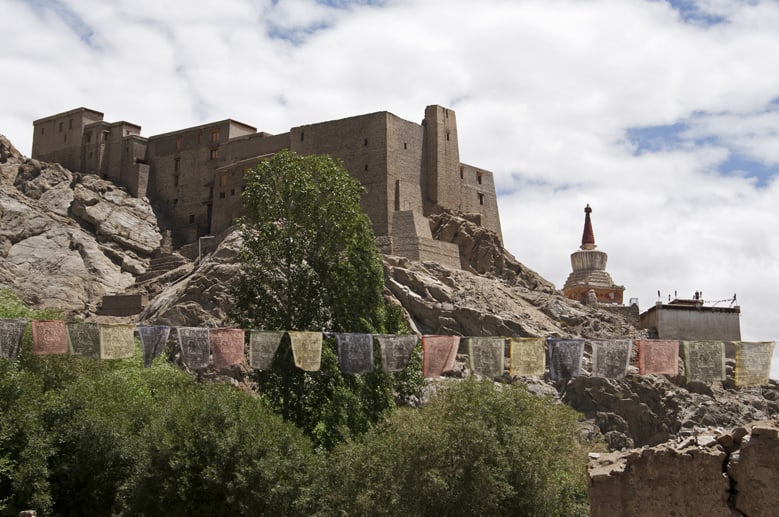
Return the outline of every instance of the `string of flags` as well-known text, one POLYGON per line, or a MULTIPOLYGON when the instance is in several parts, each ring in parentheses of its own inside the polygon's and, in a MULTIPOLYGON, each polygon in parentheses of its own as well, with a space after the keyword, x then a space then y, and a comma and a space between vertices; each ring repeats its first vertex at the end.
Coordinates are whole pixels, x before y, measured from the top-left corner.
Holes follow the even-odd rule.
MULTIPOLYGON (((18 355, 28 322, 32 330, 32 353, 38 355, 66 354, 103 359, 132 358, 135 348, 134 336, 137 331, 142 348, 144 366, 149 367, 154 359, 161 354, 174 328, 184 361, 192 369, 203 369, 213 365, 216 370, 244 363, 247 347, 249 367, 259 370, 269 370, 283 338, 288 337, 296 367, 304 371, 314 372, 320 370, 323 335, 336 337, 339 367, 343 373, 353 375, 371 373, 374 368, 374 338, 379 346, 382 370, 396 373, 406 369, 419 339, 418 335, 385 335, 296 331, 275 331, 214 328, 95 323, 67 323, 57 320, 18 319, 0 319, 0 357, 15 359, 18 355), (244 346, 248 332, 248 347, 244 346)), ((634 343, 637 349, 637 364, 640 375, 662 374, 674 376, 679 374, 678 357, 682 357, 686 381, 714 382, 725 380, 726 343, 722 341, 694 341, 631 339, 586 340, 577 338, 467 337, 435 335, 422 335, 422 369, 424 377, 437 377, 454 369, 456 356, 462 345, 466 348, 471 372, 494 379, 503 375, 507 348, 510 376, 543 377, 547 369, 552 380, 573 378, 581 375, 585 342, 591 346, 591 376, 620 379, 627 375, 634 343)), ((735 384, 742 386, 767 384, 775 342, 739 342, 731 342, 735 352, 735 384)))

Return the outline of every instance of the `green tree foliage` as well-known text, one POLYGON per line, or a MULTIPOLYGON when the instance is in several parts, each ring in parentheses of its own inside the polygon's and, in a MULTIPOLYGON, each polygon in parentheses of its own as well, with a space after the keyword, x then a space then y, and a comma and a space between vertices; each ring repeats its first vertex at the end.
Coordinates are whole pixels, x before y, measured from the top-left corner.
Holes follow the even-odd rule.
POLYGON ((588 515, 585 472, 586 451, 578 441, 577 415, 569 408, 532 395, 522 386, 495 387, 492 382, 468 380, 442 388, 429 405, 419 409, 400 410, 356 442, 343 445, 334 449, 322 478, 319 515, 432 515, 453 516, 486 515, 527 516, 588 515))
POLYGON ((251 324, 257 328, 291 330, 323 330, 358 332, 382 332, 386 326, 386 315, 383 297, 384 277, 369 218, 360 210, 361 185, 338 163, 326 156, 301 156, 289 151, 283 151, 262 162, 247 176, 242 201, 247 214, 242 229, 243 243, 241 280, 236 283, 234 316, 237 321, 251 324))
MULTIPOLYGON (((361 185, 338 163, 326 156, 301 156, 285 150, 260 163, 247 177, 242 199, 247 215, 242 226, 243 248, 241 254, 242 272, 234 287, 233 319, 242 327, 272 330, 302 330, 344 332, 394 333, 408 331, 397 307, 385 305, 383 269, 369 219, 360 209, 361 185)), ((359 376, 345 376, 340 373, 334 340, 326 340, 323 346, 321 372, 304 373, 295 367, 288 341, 280 347, 272 371, 255 373, 258 390, 284 418, 294 422, 313 438, 316 445, 329 448, 353 435, 367 431, 389 409, 394 408, 396 398, 410 397, 420 389, 422 381, 417 362, 402 374, 387 374, 380 370, 377 352, 375 373, 359 376)))

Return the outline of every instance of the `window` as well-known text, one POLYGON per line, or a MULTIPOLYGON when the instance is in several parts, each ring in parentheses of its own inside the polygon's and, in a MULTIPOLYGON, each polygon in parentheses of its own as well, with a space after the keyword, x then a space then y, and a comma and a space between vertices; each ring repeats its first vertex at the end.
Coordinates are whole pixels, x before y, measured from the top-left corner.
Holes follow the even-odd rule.
POLYGON ((460 167, 460 178, 463 179, 464 177, 464 168, 462 167, 460 167))
POLYGON ((218 159, 219 157, 219 149, 217 148, 210 150, 210 158, 211 160, 218 159))
POLYGON ((86 142, 89 143, 91 142, 92 133, 91 131, 87 131, 86 136, 86 142))
POLYGON ((179 185, 179 180, 180 176, 179 175, 175 175, 173 176, 174 182, 174 187, 178 187, 179 185))
POLYGON ((235 194, 235 189, 233 189, 235 188, 231 189, 231 196, 234 196, 235 194))
POLYGON ((176 151, 179 151, 181 148, 182 138, 181 136, 177 136, 176 138, 175 145, 176 151))
POLYGON ((368 171, 368 164, 365 164, 364 166, 364 170, 367 171, 368 171))
POLYGON ((482 176, 483 176, 481 172, 477 172, 477 180, 478 184, 482 184, 482 176))
POLYGON ((300 141, 304 141, 304 132, 301 132, 300 137, 300 141))
POLYGON ((189 222, 190 224, 194 224, 195 220, 195 215, 190 215, 189 218, 189 222))
POLYGON ((45 127, 41 127, 41 129, 40 134, 43 135, 45 134, 45 127))
POLYGON ((69 119, 69 129, 73 129, 73 119, 69 119))
POLYGON ((484 195, 483 193, 479 193, 478 196, 479 200, 479 204, 482 205, 484 204, 484 195))
POLYGON ((220 129, 216 128, 212 130, 211 136, 211 140, 214 144, 215 143, 219 142, 220 138, 220 129))
POLYGON ((368 140, 366 137, 364 140, 364 146, 368 146, 368 140))
POLYGON ((179 200, 178 199, 174 199, 173 202, 174 205, 177 205, 179 200))
POLYGON ((104 142, 108 140, 109 135, 109 131, 103 131, 103 140, 104 142))
POLYGON ((404 150, 407 149, 407 144, 405 141, 403 145, 404 150))
POLYGON ((449 141, 450 139, 450 135, 449 131, 446 131, 446 141, 449 141))
POLYGON ((174 171, 176 171, 176 172, 180 170, 180 158, 175 158, 174 161, 174 171))
POLYGON ((220 192, 219 197, 220 199, 224 199, 226 196, 225 192, 220 192))
POLYGON ((226 187, 228 178, 226 172, 222 172, 220 175, 219 182, 220 187, 226 187))
POLYGON ((63 122, 59 122, 59 132, 62 132, 63 130, 63 122))
POLYGON ((67 143, 67 134, 64 134, 64 142, 67 143))

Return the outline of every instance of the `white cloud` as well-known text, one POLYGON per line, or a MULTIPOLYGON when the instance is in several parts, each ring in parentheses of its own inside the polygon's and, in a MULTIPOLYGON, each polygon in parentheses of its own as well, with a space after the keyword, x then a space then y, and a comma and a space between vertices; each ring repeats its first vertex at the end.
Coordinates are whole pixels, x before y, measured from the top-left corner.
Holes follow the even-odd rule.
POLYGON ((520 260, 561 286, 571 269, 567 256, 579 246, 584 204, 592 204, 597 244, 610 254, 610 274, 646 307, 655 301, 657 290, 688 295, 699 289, 711 298, 726 298, 737 292, 742 308, 742 330, 746 339, 776 339, 779 333, 772 310, 777 301, 772 284, 779 275, 779 181, 722 175, 719 167, 736 154, 777 170, 779 74, 775 56, 779 54, 779 3, 772 1, 701 0, 681 14, 667 1, 621 0, 485 0, 476 4, 462 0, 389 0, 380 6, 331 7, 312 0, 232 0, 216 3, 74 0, 63 2, 91 32, 88 43, 56 12, 32 9, 22 0, 4 2, 5 25, 0 37, 5 103, 0 115, 0 131, 29 154, 33 119, 83 105, 105 112, 107 120, 126 119, 141 125, 146 136, 230 116, 274 134, 298 125, 382 110, 419 122, 427 104, 443 104, 457 110, 462 161, 495 171, 505 242, 520 260), (684 128, 668 148, 637 150, 628 129, 684 123, 684 128))

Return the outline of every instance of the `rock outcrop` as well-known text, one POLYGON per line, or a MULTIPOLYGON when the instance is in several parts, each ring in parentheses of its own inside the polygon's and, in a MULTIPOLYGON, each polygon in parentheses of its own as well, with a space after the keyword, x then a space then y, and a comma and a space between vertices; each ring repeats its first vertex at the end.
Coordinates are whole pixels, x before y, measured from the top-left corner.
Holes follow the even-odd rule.
POLYGON ((118 187, 93 175, 74 173, 56 164, 48 164, 24 158, 4 137, 0 137, 0 285, 15 290, 28 302, 36 306, 87 313, 94 312, 104 294, 121 293, 135 282, 134 276, 145 271, 150 257, 158 247, 161 238, 154 215, 147 201, 134 198, 118 187))
POLYGON ((629 515, 635 517, 664 515, 726 517, 739 515, 750 516, 763 516, 774 515, 779 504, 779 494, 775 489, 779 480, 779 426, 778 421, 764 421, 737 427, 730 431, 719 429, 704 429, 694 436, 649 448, 609 454, 593 454, 588 466, 590 511, 592 516, 629 515))

